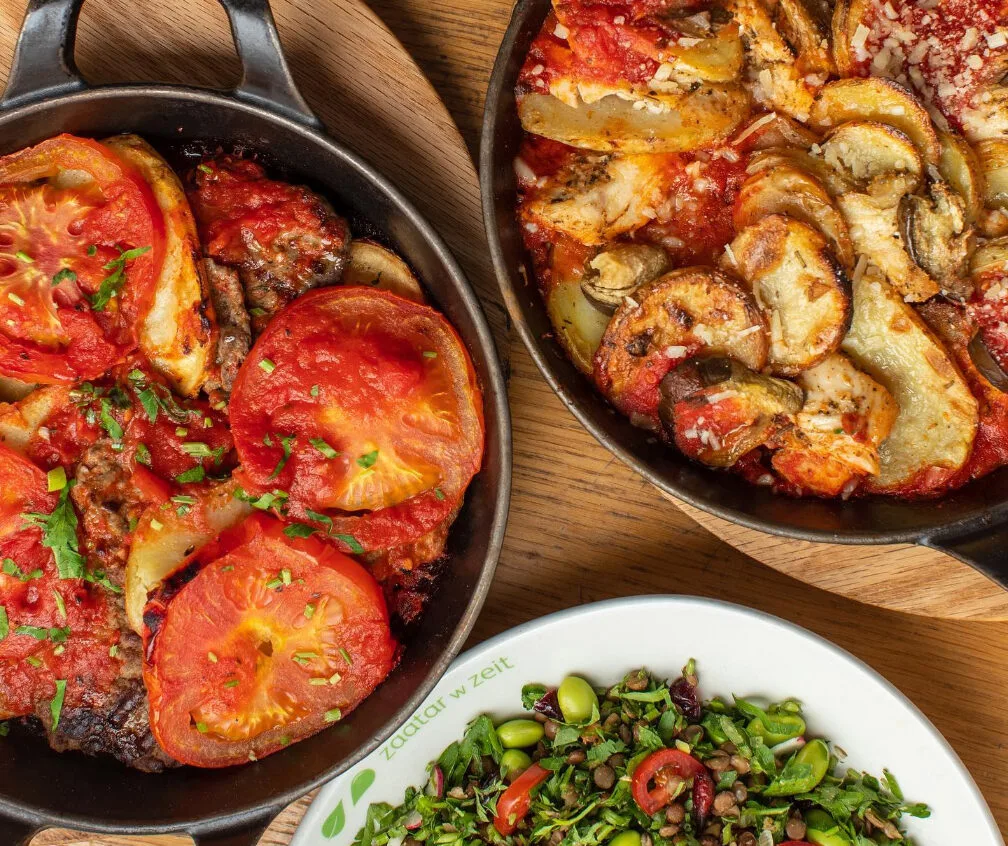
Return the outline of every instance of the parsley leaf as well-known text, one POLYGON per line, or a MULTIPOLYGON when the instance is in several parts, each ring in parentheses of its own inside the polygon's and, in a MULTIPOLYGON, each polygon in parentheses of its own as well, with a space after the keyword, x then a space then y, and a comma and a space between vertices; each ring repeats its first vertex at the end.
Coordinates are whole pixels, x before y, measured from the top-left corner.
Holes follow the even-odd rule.
POLYGON ((118 296, 126 282, 125 272, 127 263, 148 252, 152 248, 148 246, 120 252, 120 256, 106 263, 102 269, 113 271, 101 281, 98 292, 91 297, 91 306, 94 311, 103 311, 112 299, 118 296))
POLYGON ((43 534, 42 542, 45 547, 52 549, 60 578, 82 578, 85 570, 85 560, 79 551, 77 532, 78 519, 68 495, 73 483, 69 483, 60 493, 58 504, 50 514, 28 513, 22 515, 28 526, 40 528, 43 534))
POLYGON ((371 468, 377 462, 379 451, 376 449, 357 458, 357 464, 361 467, 365 469, 371 468))
POLYGON ((26 574, 11 558, 4 558, 2 562, 2 573, 12 576, 23 582, 40 578, 42 577, 43 573, 42 569, 37 568, 26 574))
POLYGON ((55 680, 56 692, 50 704, 50 708, 52 720, 52 727, 54 731, 58 727, 65 696, 66 684, 66 680, 55 680))
POLYGON ((304 523, 292 523, 283 530, 284 535, 293 538, 306 538, 317 532, 316 528, 304 523))
POLYGON ((333 459, 339 456, 341 453, 336 450, 324 439, 320 437, 310 438, 309 443, 324 456, 329 459, 333 459))
POLYGON ((347 545, 351 553, 356 554, 361 554, 364 552, 364 548, 354 536, 347 534, 334 534, 333 537, 347 545))
POLYGON ((295 435, 288 435, 290 436, 280 438, 282 451, 282 456, 271 474, 268 478, 271 480, 276 479, 280 474, 285 466, 291 455, 292 450, 292 446, 295 441, 295 435))

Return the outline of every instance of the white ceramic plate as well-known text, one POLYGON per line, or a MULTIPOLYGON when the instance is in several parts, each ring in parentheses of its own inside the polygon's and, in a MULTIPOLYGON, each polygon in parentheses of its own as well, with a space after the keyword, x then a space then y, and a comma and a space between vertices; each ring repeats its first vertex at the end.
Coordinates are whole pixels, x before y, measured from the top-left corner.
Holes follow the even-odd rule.
POLYGON ((972 846, 1004 846, 989 810, 968 772, 937 730, 904 695, 867 666, 840 648, 789 622, 743 607, 702 598, 657 596, 615 600, 580 607, 535 620, 494 638, 459 657, 414 717, 373 754, 323 788, 296 833, 292 846, 349 846, 362 824, 369 804, 380 800, 398 805, 408 784, 424 785, 427 765, 453 740, 461 738, 468 721, 485 712, 497 718, 523 715, 519 691, 529 681, 555 686, 569 673, 579 673, 599 686, 615 683, 629 670, 644 666, 659 675, 676 678, 689 657, 696 657, 702 697, 741 695, 777 700, 792 696, 803 702, 810 733, 828 737, 848 752, 845 765, 880 775, 885 766, 896 775, 908 800, 927 802, 933 808, 930 819, 906 821, 919 846, 968 843, 972 846))

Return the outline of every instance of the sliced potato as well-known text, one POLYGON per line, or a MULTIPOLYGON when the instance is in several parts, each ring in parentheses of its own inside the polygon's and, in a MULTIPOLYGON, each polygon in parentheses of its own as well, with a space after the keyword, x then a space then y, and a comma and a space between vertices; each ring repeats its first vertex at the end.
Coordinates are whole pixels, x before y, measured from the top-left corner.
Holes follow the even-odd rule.
POLYGON ((783 215, 771 215, 739 232, 725 258, 751 286, 757 301, 769 313, 770 337, 769 366, 776 375, 794 375, 813 366, 838 348, 851 320, 851 291, 849 281, 830 252, 823 236, 810 226, 783 215))
POLYGON ((749 81, 754 103, 761 108, 783 113, 801 122, 807 122, 813 105, 817 86, 810 84, 808 75, 802 73, 798 66, 792 61, 788 61, 755 68, 749 72, 749 81))
POLYGON ((137 170, 150 186, 164 217, 165 233, 165 255, 161 273, 153 299, 140 331, 140 347, 156 370, 167 378, 178 393, 187 396, 194 395, 209 378, 216 352, 216 325, 201 257, 202 252, 194 219, 182 186, 174 171, 148 143, 136 135, 120 135, 107 139, 103 142, 137 170))
POLYGON ((644 417, 657 427, 658 382, 674 364, 699 352, 732 356, 753 370, 761 370, 767 361, 768 342, 763 318, 752 296, 730 278, 709 267, 691 267, 673 271, 643 287, 617 310, 603 336, 595 361, 595 379, 603 393, 628 415, 644 417))
POLYGON ((816 20, 812 12, 803 0, 777 0, 774 16, 776 26, 796 56, 799 71, 804 74, 822 74, 824 78, 834 74, 836 69, 829 47, 827 34, 816 20))
POLYGON ((959 194, 965 200, 968 220, 971 224, 978 219, 982 210, 985 187, 983 173, 979 158, 971 145, 960 135, 950 132, 940 132, 939 137, 941 145, 941 157, 938 164, 939 173, 959 194))
POLYGON ((25 453, 31 438, 38 434, 45 420, 58 410, 71 402, 69 388, 62 386, 46 386, 32 392, 11 404, 0 404, 0 441, 19 453, 25 453))
POLYGON ((925 474, 933 470, 953 472, 963 466, 970 454, 979 419, 977 402, 943 346, 917 314, 875 268, 870 266, 854 283, 854 314, 852 324, 842 346, 858 366, 882 384, 897 402, 899 413, 888 439, 880 446, 880 473, 869 482, 869 490, 896 493, 909 489, 925 474))
POLYGON ((835 257, 848 272, 853 270, 855 260, 852 242, 844 219, 821 183, 809 173, 789 164, 780 164, 754 173, 742 186, 733 213, 733 220, 736 231, 740 231, 770 215, 781 214, 809 225, 825 236, 835 257))
POLYGON ((350 244, 349 262, 342 275, 341 284, 375 287, 389 291, 410 300, 421 303, 426 301, 422 287, 406 263, 397 254, 375 242, 365 239, 354 239, 350 244))
POLYGON ((859 191, 870 195, 883 204, 895 204, 904 194, 911 193, 920 186, 924 166, 918 151, 907 135, 892 126, 874 121, 852 121, 840 125, 829 133, 821 146, 821 154, 825 163, 859 191))
POLYGON ((773 454, 772 465, 784 479, 803 490, 830 497, 851 493, 861 477, 878 475, 880 467, 879 447, 889 435, 895 422, 898 409, 895 401, 886 389, 872 378, 858 370, 847 356, 837 352, 797 377, 798 384, 804 391, 804 404, 794 419, 794 426, 783 433, 781 447, 773 454))
POLYGON ((831 194, 835 196, 854 189, 853 183, 848 180, 844 174, 828 166, 821 157, 799 148, 785 146, 783 147, 771 147, 756 151, 752 154, 747 169, 747 173, 754 174, 766 169, 782 166, 788 166, 809 174, 821 183, 831 194))
POLYGON ((852 41, 859 25, 863 24, 871 7, 870 0, 836 0, 831 23, 831 41, 833 55, 838 74, 843 77, 854 77, 859 75, 856 71, 859 61, 852 46, 852 41))
POLYGON ((174 509, 150 508, 141 518, 133 535, 125 576, 125 610, 130 627, 138 634, 143 633, 143 610, 150 592, 178 567, 191 552, 207 543, 227 528, 237 524, 252 512, 252 508, 246 503, 234 497, 235 484, 229 480, 199 494, 198 501, 185 516, 179 516, 174 509))
POLYGON ((557 339, 578 369, 589 376, 593 369, 593 359, 611 318, 591 303, 584 294, 578 280, 564 280, 552 283, 546 298, 546 307, 557 339))
POLYGON ((528 197, 522 206, 522 215, 528 221, 566 234, 583 244, 596 245, 607 243, 653 219, 673 174, 661 157, 642 155, 588 155, 577 157, 553 176, 545 186, 528 197))
POLYGON ((989 207, 1000 209, 1008 209, 1008 140, 994 139, 987 139, 979 142, 976 146, 976 150, 985 182, 983 197, 984 203, 989 207))
POLYGON ((760 0, 729 0, 726 6, 740 27, 743 40, 747 48, 747 61, 752 67, 761 68, 777 64, 790 64, 794 62, 795 56, 776 26, 767 6, 760 0))
POLYGON ((749 98, 741 85, 703 84, 691 92, 662 94, 634 100, 615 95, 606 96, 594 103, 581 102, 573 107, 554 96, 533 92, 519 95, 517 101, 519 116, 526 131, 574 146, 594 150, 633 153, 677 152, 706 146, 728 136, 749 113, 749 98))
POLYGON ((997 83, 986 87, 974 98, 972 107, 964 109, 959 116, 966 137, 973 142, 982 140, 1008 137, 1008 85, 997 83))
POLYGON ((734 465, 742 456, 765 443, 783 428, 789 428, 795 413, 802 407, 802 390, 792 382, 755 373, 732 358, 691 358, 668 373, 660 385, 659 415, 666 432, 684 454, 711 466, 726 467, 734 465))
POLYGON ((0 402, 15 402, 27 396, 35 390, 38 386, 34 384, 25 382, 11 377, 4 376, 0 376, 0 402))
POLYGON ((976 250, 971 258, 970 267, 970 273, 978 283, 992 275, 999 276, 1008 274, 1008 236, 983 242, 976 250))
POLYGON ((911 259, 900 231, 898 205, 881 207, 875 199, 865 194, 850 192, 837 197, 837 202, 847 222, 856 252, 880 268, 902 297, 908 301, 923 301, 939 293, 941 287, 911 259))
POLYGON ((713 27, 709 33, 702 36, 672 38, 661 48, 659 58, 663 64, 650 84, 655 90, 662 91, 664 81, 674 81, 686 87, 696 81, 725 83, 736 80, 741 73, 744 57, 742 40, 735 25, 725 24, 713 27))
POLYGON ((941 153, 940 143, 929 114, 914 94, 898 83, 885 79, 870 77, 837 80, 824 86, 817 96, 810 115, 810 124, 819 130, 827 130, 852 121, 869 121, 887 124, 901 131, 912 141, 926 164, 938 165, 941 153))

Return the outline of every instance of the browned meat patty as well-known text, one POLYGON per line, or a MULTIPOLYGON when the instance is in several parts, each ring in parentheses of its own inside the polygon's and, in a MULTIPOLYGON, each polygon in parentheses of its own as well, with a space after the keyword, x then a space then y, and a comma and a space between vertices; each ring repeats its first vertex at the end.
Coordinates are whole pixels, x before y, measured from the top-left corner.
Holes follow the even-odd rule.
POLYGON ((348 260, 350 233, 347 222, 334 211, 327 201, 307 187, 270 179, 257 162, 232 156, 221 156, 202 162, 187 178, 189 197, 197 221, 206 256, 239 272, 255 333, 260 332, 276 312, 309 289, 338 283, 348 260))
POLYGON ((219 327, 219 335, 216 362, 219 373, 219 382, 205 386, 209 390, 221 389, 229 394, 237 373, 251 346, 251 330, 249 314, 245 306, 244 291, 237 270, 219 264, 211 259, 206 259, 205 264, 213 303, 219 327))

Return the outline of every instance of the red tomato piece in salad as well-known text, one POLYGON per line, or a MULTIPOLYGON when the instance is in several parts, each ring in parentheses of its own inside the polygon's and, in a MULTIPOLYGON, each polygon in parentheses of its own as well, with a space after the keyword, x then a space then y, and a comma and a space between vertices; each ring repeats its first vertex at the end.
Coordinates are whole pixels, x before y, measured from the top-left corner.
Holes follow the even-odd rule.
POLYGON ((49 492, 46 473, 4 445, 0 444, 0 719, 42 713, 50 724, 57 721, 62 709, 79 705, 91 690, 106 690, 117 677, 121 664, 111 653, 120 636, 106 591, 83 580, 85 562, 76 553, 76 518, 65 493, 49 492), (60 535, 72 537, 72 548, 62 544, 59 562, 42 542, 57 543, 60 535), (49 521, 45 531, 39 523, 49 521))
POLYGON ((257 513, 196 552, 153 596, 144 611, 145 633, 144 677, 149 691, 152 729, 160 745, 177 760, 198 767, 224 767, 262 758, 341 719, 373 691, 394 667, 397 651, 381 589, 374 579, 357 563, 316 538, 293 539, 284 534, 282 522, 257 513))
POLYGON ((149 308, 164 256, 164 221, 149 185, 108 148, 92 140, 63 134, 0 159, 0 373, 27 381, 60 384, 99 377, 138 344, 138 325, 149 308))
POLYGON ((481 463, 484 436, 481 394, 469 356, 458 334, 438 311, 384 291, 367 288, 327 288, 303 296, 270 323, 244 363, 233 388, 230 417, 241 468, 236 477, 249 493, 260 495, 278 489, 289 493, 288 514, 322 523, 344 548, 358 553, 408 544, 434 529, 458 504, 481 463))

